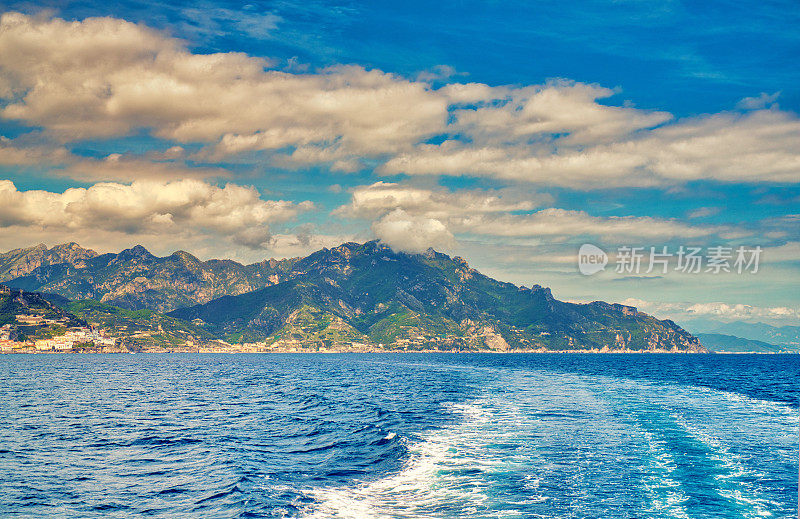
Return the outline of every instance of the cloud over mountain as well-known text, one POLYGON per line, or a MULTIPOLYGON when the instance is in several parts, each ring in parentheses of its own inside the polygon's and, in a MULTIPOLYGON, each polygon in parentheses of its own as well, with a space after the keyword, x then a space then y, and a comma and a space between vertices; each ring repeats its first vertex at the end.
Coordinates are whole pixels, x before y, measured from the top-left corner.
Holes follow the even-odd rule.
MULTIPOLYGON (((372 230, 384 233, 401 229, 408 233, 415 229, 422 233, 434 228, 453 234, 489 235, 499 237, 539 237, 601 236, 612 238, 693 238, 731 232, 726 227, 692 225, 673 219, 630 216, 593 216, 584 211, 540 207, 552 201, 548 196, 517 190, 464 190, 428 189, 383 182, 378 182, 371 185, 359 187, 353 190, 350 204, 341 207, 335 212, 345 215, 376 220, 372 230)), ((422 240, 440 244, 435 240, 422 240)))
POLYGON ((422 252, 431 247, 446 250, 452 247, 454 243, 454 238, 452 234, 443 223, 436 219, 421 216, 411 215, 400 209, 396 209, 373 223, 372 228, 376 236, 382 241, 397 251, 417 253, 422 252))

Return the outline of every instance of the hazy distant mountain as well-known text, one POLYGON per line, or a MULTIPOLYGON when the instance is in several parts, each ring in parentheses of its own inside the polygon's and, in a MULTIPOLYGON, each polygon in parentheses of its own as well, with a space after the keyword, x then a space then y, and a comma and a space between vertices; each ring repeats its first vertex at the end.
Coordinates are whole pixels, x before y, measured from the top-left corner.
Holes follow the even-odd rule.
POLYGON ((797 350, 800 346, 800 326, 773 326, 763 323, 736 322, 726 323, 706 321, 693 321, 686 324, 687 328, 691 329, 694 333, 715 334, 724 334, 767 343, 775 345, 784 345, 788 348, 797 350))
POLYGON ((7 285, 29 291, 56 293, 69 299, 92 299, 129 309, 148 308, 162 312, 211 300, 226 295, 244 293, 283 281, 295 260, 269 260, 245 266, 232 260, 217 260, 201 261, 187 252, 180 251, 166 257, 156 257, 140 245, 116 254, 98 254, 74 244, 66 244, 47 249, 43 246, 16 250, 0 255, 0 267, 7 285))
POLYGON ((586 304, 572 304, 554 300, 549 289, 537 285, 527 288, 494 280, 469 267, 466 261, 430 250, 424 254, 397 253, 376 241, 363 244, 347 243, 332 249, 324 249, 294 263, 286 281, 242 295, 223 297, 205 304, 173 311, 170 316, 204 323, 208 329, 233 341, 267 339, 289 344, 293 341, 318 343, 327 346, 350 341, 361 341, 413 348, 435 343, 438 347, 506 349, 607 349, 704 351, 696 338, 671 321, 661 321, 627 306, 597 302, 586 304))
POLYGON ((724 334, 698 334, 701 344, 711 351, 732 353, 736 352, 761 353, 796 352, 798 349, 785 345, 776 345, 761 341, 748 339, 724 334))

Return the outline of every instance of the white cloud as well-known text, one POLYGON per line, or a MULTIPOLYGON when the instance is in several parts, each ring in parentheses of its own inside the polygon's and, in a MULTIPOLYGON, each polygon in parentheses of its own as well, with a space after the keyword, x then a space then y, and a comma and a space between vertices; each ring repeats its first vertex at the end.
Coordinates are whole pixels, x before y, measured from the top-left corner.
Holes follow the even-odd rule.
POLYGON ((88 182, 102 180, 130 181, 143 179, 220 178, 229 177, 230 173, 222 168, 206 166, 189 166, 184 162, 185 152, 182 147, 175 146, 163 152, 149 152, 142 155, 134 155, 114 153, 100 158, 84 157, 73 154, 63 146, 48 145, 41 135, 30 134, 13 140, 0 136, 0 165, 29 167, 40 166, 48 166, 52 175, 65 177, 88 182))
POLYGON ((304 234, 295 233, 293 234, 275 234, 269 248, 270 254, 280 257, 297 257, 306 256, 314 252, 323 248, 335 248, 343 243, 352 241, 361 242, 365 241, 367 237, 348 234, 334 235, 316 233, 312 234, 304 234))
POLYGON ((28 245, 40 235, 61 234, 60 242, 95 233, 107 233, 127 236, 128 241, 146 237, 159 237, 163 240, 198 238, 211 238, 254 249, 267 247, 272 239, 268 224, 292 219, 301 211, 310 209, 312 205, 309 201, 298 204, 286 201, 263 200, 255 189, 231 184, 219 187, 200 181, 187 179, 173 182, 138 181, 129 185, 113 183, 99 183, 87 188, 72 188, 60 193, 36 190, 20 192, 10 180, 0 180, 0 224, 6 232, 17 234, 24 245, 28 245))
POLYGON ((564 81, 556 81, 543 85, 510 90, 502 88, 496 91, 501 97, 496 97, 495 91, 486 92, 487 96, 481 101, 494 101, 490 104, 454 110, 454 114, 459 132, 468 135, 472 141, 487 144, 501 143, 530 144, 532 139, 550 139, 553 134, 567 134, 559 141, 565 144, 595 144, 626 135, 641 129, 654 127, 673 118, 667 113, 598 104, 597 100, 615 95, 614 91, 600 86, 564 81))
POLYGON ((737 103, 737 107, 743 109, 750 110, 768 108, 772 106, 777 100, 781 93, 779 91, 772 94, 767 94, 766 92, 762 92, 758 97, 748 97, 744 98, 737 103))
POLYGON ((618 237, 631 237, 652 238, 664 240, 677 237, 689 238, 712 235, 722 228, 694 226, 684 224, 676 220, 634 216, 610 217, 601 217, 590 215, 584 211, 568 210, 556 208, 547 208, 531 214, 515 215, 505 214, 493 216, 476 215, 458 219, 455 223, 456 227, 463 232, 468 232, 498 236, 598 236, 611 239, 618 237))
POLYGON ((359 218, 378 219, 398 210, 407 218, 434 219, 451 233, 482 235, 500 237, 562 237, 591 236, 607 238, 644 238, 666 240, 677 237, 692 238, 727 232, 727 228, 689 225, 676 220, 634 216, 610 217, 593 216, 583 211, 548 208, 533 211, 536 207, 552 202, 549 196, 536 193, 526 194, 524 190, 464 190, 426 189, 394 183, 379 182, 353 189, 351 203, 339 208, 334 213, 359 218))
POLYGON ((377 182, 371 185, 358 187, 353 190, 351 204, 338 209, 337 214, 364 218, 375 218, 398 208, 410 213, 431 218, 447 219, 452 217, 476 214, 516 211, 527 211, 552 201, 551 195, 536 193, 526 193, 520 190, 503 189, 499 190, 467 190, 449 191, 445 189, 428 189, 387 182, 377 182))
POLYGON ((727 321, 740 320, 749 321, 800 319, 800 308, 782 306, 774 307, 762 307, 739 303, 712 302, 706 303, 685 303, 654 302, 633 298, 629 298, 621 302, 624 304, 634 306, 641 310, 659 317, 668 317, 679 320, 700 317, 709 317, 727 321))
POLYGON ((652 186, 679 183, 699 179, 711 179, 736 182, 770 181, 795 183, 800 179, 800 150, 795 146, 800 136, 800 119, 788 113, 772 110, 763 110, 743 114, 722 114, 688 119, 637 134, 631 138, 572 149, 568 146, 557 151, 531 145, 478 145, 451 140, 438 145, 420 145, 412 152, 401 153, 387 161, 378 171, 384 174, 486 176, 512 180, 552 184, 581 189, 591 189, 615 186, 652 186))
POLYGON ((427 82, 443 81, 457 75, 465 75, 467 74, 457 72, 455 68, 449 65, 436 65, 430 69, 421 72, 417 74, 416 78, 418 81, 427 82))
POLYGON ((690 218, 704 218, 710 216, 718 214, 722 209, 718 207, 701 207, 691 211, 686 215, 690 218))
POLYGON ((140 156, 113 154, 97 159, 71 156, 63 168, 55 171, 59 175, 83 181, 111 180, 122 181, 131 181, 147 179, 158 180, 194 178, 200 179, 213 178, 223 178, 232 176, 227 170, 215 167, 190 167, 178 160, 171 160, 171 154, 178 153, 174 150, 163 153, 152 153, 140 156))
POLYGON ((60 164, 70 160, 71 155, 68 150, 59 146, 55 147, 51 146, 35 145, 20 146, 13 140, 0 135, 0 165, 20 166, 41 165, 51 165, 60 164))
MULTIPOLYGON (((674 185, 701 178, 735 182, 797 182, 800 177, 800 121, 795 114, 778 110, 773 93, 746 99, 739 104, 747 113, 722 113, 676 120, 668 113, 606 102, 616 91, 596 85, 562 80, 519 87, 466 83, 432 87, 430 83, 355 66, 340 66, 309 73, 280 72, 270 60, 237 53, 194 54, 180 41, 146 27, 113 18, 91 18, 75 22, 6 13, 0 20, 0 95, 8 102, 0 111, 2 117, 42 128, 45 134, 62 141, 119 136, 144 130, 159 138, 204 145, 194 157, 211 162, 255 150, 269 155, 264 159, 284 168, 326 163, 337 171, 357 171, 377 161, 383 174, 482 176, 584 189, 624 186, 674 185), (425 144, 434 135, 444 140, 443 144, 425 144)), ((210 22, 241 23, 222 12, 211 15, 210 22)), ((454 71, 444 66, 426 80, 437 81, 454 71)))
POLYGON ((0 18, 0 70, 16 96, 2 111, 3 117, 39 126, 63 140, 124 135, 140 128, 149 128, 158 137, 184 142, 215 143, 218 154, 291 146, 334 145, 348 153, 376 154, 399 151, 440 130, 446 118, 446 103, 442 96, 431 94, 426 83, 408 81, 377 70, 370 71, 354 66, 333 67, 314 74, 291 74, 269 69, 271 61, 238 53, 192 54, 182 43, 146 27, 114 18, 91 18, 72 23, 60 19, 44 20, 10 12, 0 18))
MULTIPOLYGON (((763 250, 761 261, 765 263, 788 262, 800 263, 800 242, 796 241, 788 241, 782 245, 770 247, 764 247, 763 250)), ((795 221, 793 225, 797 225, 797 221, 795 221)))
POLYGON ((411 215, 400 209, 396 209, 379 220, 373 223, 372 228, 377 237, 395 250, 416 253, 422 252, 431 247, 439 250, 452 248, 455 238, 441 221, 435 219, 411 215))
POLYGON ((228 34, 234 31, 244 34, 251 38, 269 39, 283 19, 273 13, 262 13, 246 7, 244 11, 234 10, 203 4, 195 4, 199 7, 189 8, 181 8, 180 12, 183 17, 192 21, 194 23, 181 23, 182 32, 195 34, 201 36, 228 34))

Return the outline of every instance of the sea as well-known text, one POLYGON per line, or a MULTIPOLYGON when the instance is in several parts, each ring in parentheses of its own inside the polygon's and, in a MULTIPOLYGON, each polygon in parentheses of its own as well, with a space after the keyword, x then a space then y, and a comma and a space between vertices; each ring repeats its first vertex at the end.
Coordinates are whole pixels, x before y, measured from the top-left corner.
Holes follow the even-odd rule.
POLYGON ((540 354, 375 354, 232 354, 0 355, 0 517, 406 518, 797 518, 800 355, 540 354))

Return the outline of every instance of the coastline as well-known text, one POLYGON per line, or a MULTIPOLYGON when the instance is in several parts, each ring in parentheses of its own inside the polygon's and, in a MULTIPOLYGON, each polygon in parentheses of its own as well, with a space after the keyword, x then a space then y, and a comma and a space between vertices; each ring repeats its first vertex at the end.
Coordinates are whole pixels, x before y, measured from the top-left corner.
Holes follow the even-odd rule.
POLYGON ((32 343, 16 342, 12 348, 6 345, 0 350, 0 354, 16 355, 21 354, 71 355, 81 354, 198 353, 204 354, 213 353, 233 354, 242 353, 279 353, 316 354, 373 353, 413 354, 420 353, 452 353, 535 354, 718 354, 725 355, 748 354, 768 355, 800 353, 793 351, 772 351, 734 352, 709 350, 703 347, 686 349, 670 348, 631 349, 627 348, 609 348, 573 349, 521 348, 517 349, 511 348, 433 348, 429 347, 413 348, 382 347, 378 345, 358 343, 352 345, 347 343, 328 346, 317 344, 306 346, 297 344, 289 346, 260 343, 233 344, 224 342, 196 343, 166 347, 154 345, 131 345, 124 342, 111 345, 97 345, 87 344, 74 347, 42 348, 32 343))
POLYGON ((247 349, 188 348, 182 349, 151 349, 139 351, 121 350, 117 348, 113 350, 99 349, 87 351, 45 351, 30 349, 19 351, 1 351, 1 355, 78 355, 121 354, 179 354, 184 353, 207 354, 251 354, 255 353, 264 354, 348 354, 371 353, 416 354, 446 353, 453 354, 471 354, 475 353, 504 355, 509 354, 596 354, 600 355, 613 354, 644 355, 648 354, 729 355, 797 355, 799 352, 721 352, 709 351, 705 352, 674 350, 612 350, 602 351, 597 349, 571 350, 522 349, 518 350, 447 350, 429 349, 413 350, 391 349, 247 349))

